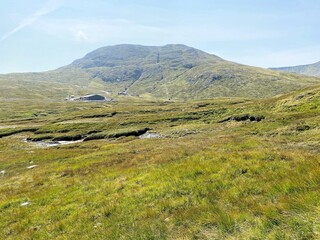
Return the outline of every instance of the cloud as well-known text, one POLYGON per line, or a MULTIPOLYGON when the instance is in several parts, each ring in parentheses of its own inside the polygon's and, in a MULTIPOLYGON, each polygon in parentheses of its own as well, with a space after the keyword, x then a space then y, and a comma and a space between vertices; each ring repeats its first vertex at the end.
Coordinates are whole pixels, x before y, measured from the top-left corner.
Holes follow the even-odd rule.
POLYGON ((71 31, 73 35, 76 40, 77 41, 81 42, 84 41, 88 41, 89 39, 87 35, 85 34, 83 30, 74 28, 70 28, 70 32, 71 31))
POLYGON ((48 34, 63 39, 67 38, 77 42, 96 43, 102 43, 107 44, 128 42, 135 43, 156 45, 168 43, 179 43, 192 44, 195 42, 203 42, 246 41, 262 40, 279 37, 279 33, 271 31, 257 31, 247 28, 239 29, 231 27, 224 28, 216 24, 202 26, 200 27, 195 25, 181 26, 181 24, 172 24, 171 26, 153 25, 132 21, 125 19, 91 19, 86 21, 77 19, 46 19, 35 26, 48 34))
POLYGON ((127 42, 152 42, 157 40, 161 36, 166 36, 166 31, 160 28, 138 23, 123 19, 112 19, 108 20, 102 19, 97 19, 86 21, 75 19, 46 19, 46 21, 40 23, 36 26, 47 34, 64 39, 68 38, 78 42, 95 43, 103 43, 110 42, 108 43, 127 42))
POLYGON ((62 6, 64 2, 63 0, 50 0, 40 9, 35 12, 21 21, 19 25, 12 30, 3 35, 0 39, 0 43, 1 42, 5 40, 17 32, 30 25, 42 17, 56 10, 62 6))

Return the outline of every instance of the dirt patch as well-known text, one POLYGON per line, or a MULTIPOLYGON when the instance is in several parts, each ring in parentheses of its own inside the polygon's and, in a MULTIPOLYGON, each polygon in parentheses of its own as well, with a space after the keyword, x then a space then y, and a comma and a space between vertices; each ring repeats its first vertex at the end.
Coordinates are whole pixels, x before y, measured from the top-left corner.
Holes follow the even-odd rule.
POLYGON ((146 132, 146 133, 138 137, 141 139, 145 139, 158 138, 162 138, 162 136, 160 134, 152 132, 146 132))
POLYGON ((59 146, 63 145, 67 145, 77 143, 79 143, 83 141, 81 138, 81 140, 71 141, 33 141, 25 139, 24 142, 29 143, 37 147, 44 148, 59 146))

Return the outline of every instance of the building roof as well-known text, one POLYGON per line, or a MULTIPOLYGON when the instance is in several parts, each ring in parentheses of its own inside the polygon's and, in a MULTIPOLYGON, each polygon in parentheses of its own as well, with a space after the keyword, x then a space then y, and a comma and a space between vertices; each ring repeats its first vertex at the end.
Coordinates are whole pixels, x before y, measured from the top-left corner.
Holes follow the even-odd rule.
POLYGON ((91 94, 89 95, 81 96, 81 97, 85 98, 97 96, 104 97, 103 95, 95 94, 91 94))

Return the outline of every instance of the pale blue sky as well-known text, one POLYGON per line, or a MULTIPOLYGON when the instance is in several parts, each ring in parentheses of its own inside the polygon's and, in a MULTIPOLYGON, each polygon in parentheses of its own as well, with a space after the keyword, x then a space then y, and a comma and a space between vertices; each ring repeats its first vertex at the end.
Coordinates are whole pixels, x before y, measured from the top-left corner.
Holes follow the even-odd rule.
POLYGON ((264 67, 271 67, 304 64, 320 61, 320 0, 161 0, 60 0, 0 0, 0 73, 51 70, 70 63, 74 60, 99 47, 124 43, 129 43, 147 45, 162 45, 170 43, 182 43, 217 55, 223 58, 245 64, 264 67))

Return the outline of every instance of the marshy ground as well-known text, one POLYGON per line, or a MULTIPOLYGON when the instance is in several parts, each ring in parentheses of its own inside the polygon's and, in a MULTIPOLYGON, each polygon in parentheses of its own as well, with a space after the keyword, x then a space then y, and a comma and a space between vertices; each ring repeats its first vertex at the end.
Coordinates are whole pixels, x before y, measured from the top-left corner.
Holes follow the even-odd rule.
POLYGON ((11 100, 0 104, 0 238, 5 239, 246 239, 320 239, 320 93, 319 87, 303 90, 283 96, 266 100, 234 99, 219 99, 183 102, 147 101, 133 99, 110 103, 93 103, 11 100), (40 141, 44 142, 65 141, 77 141, 73 144, 41 147, 34 144, 40 141), (138 137, 150 133, 158 137, 138 137))

